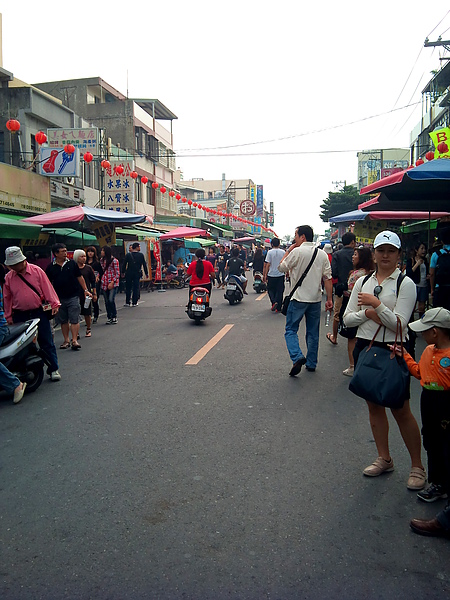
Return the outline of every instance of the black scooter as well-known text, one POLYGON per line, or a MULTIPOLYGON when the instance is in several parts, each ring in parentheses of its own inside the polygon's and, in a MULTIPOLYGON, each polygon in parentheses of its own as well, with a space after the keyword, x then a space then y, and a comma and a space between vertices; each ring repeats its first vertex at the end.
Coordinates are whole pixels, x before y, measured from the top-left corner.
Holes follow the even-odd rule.
POLYGON ((195 325, 200 325, 201 322, 211 315, 212 309, 209 304, 210 300, 210 292, 205 288, 199 286, 191 289, 189 295, 189 300, 186 308, 186 312, 189 318, 195 321, 195 325))
POLYGON ((226 284, 224 298, 229 301, 230 305, 241 302, 244 296, 243 289, 241 282, 238 276, 233 275, 229 275, 226 284))

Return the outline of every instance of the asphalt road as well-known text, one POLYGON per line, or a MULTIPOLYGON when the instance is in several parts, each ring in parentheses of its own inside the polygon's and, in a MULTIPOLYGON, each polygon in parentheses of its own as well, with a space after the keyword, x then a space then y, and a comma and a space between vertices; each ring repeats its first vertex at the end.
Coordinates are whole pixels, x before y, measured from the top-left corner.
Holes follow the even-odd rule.
MULTIPOLYGON (((144 293, 139 307, 119 309, 119 324, 106 326, 104 317, 94 326, 92 339, 81 337, 82 351, 59 351, 62 381, 45 383, 15 407, 9 399, 0 400, 1 460, 1 556, 0 599, 13 599, 153 599, 383 599, 448 598, 450 594, 450 542, 418 536, 407 526, 411 517, 432 518, 443 503, 423 504, 405 487, 409 469, 408 455, 394 422, 391 429, 391 444, 396 470, 378 478, 363 478, 362 471, 376 456, 364 402, 347 391, 349 379, 340 374, 347 365, 345 339, 335 348, 325 340, 326 329, 322 320, 319 365, 315 374, 302 371, 298 378, 289 378, 290 363, 283 339, 284 317, 269 310, 269 300, 251 292, 240 305, 230 307, 220 292, 213 292, 213 315, 198 328, 184 314, 187 290, 144 293), (185 364, 226 325, 234 325, 197 365, 185 364)), ((419 384, 413 381, 413 410, 418 417, 419 384)))

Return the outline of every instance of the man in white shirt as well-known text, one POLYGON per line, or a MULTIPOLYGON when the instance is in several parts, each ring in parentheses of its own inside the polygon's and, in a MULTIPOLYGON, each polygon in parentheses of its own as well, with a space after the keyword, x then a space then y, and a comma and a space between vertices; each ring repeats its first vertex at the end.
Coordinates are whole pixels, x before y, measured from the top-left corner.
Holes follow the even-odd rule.
POLYGON ((274 312, 278 312, 281 308, 283 297, 285 275, 277 269, 285 253, 280 248, 280 240, 277 238, 273 238, 271 242, 272 249, 268 251, 265 260, 263 274, 263 278, 267 285, 268 294, 272 305, 271 310, 274 312))
MULTIPOLYGON (((295 376, 300 373, 302 366, 306 364, 306 370, 315 371, 317 364, 322 293, 322 280, 323 280, 327 298, 325 305, 325 310, 331 310, 333 306, 332 295, 332 278, 330 262, 326 253, 318 248, 317 254, 302 285, 297 288, 290 302, 286 316, 285 339, 287 347, 293 366, 289 374, 291 376, 295 376), (306 337, 307 353, 305 358, 299 345, 298 333, 299 325, 304 315, 306 320, 306 337)), ((313 229, 307 225, 296 227, 294 242, 284 255, 278 268, 283 273, 289 272, 292 286, 298 281, 310 263, 316 246, 313 241, 313 229)))

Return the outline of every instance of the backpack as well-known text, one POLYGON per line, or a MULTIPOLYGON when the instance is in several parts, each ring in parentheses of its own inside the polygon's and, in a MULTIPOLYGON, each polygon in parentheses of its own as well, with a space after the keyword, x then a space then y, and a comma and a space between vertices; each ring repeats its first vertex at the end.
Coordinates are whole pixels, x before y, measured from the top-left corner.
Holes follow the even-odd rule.
POLYGON ((440 286, 450 286, 450 252, 444 249, 438 253, 438 258, 436 263, 435 272, 435 285, 440 286))

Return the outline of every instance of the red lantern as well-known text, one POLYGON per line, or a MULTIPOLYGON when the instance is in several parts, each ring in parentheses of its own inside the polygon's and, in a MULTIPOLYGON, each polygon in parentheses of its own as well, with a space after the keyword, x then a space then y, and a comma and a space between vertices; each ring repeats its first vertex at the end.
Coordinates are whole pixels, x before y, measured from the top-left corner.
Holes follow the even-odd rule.
POLYGON ((47 140, 47 137, 45 133, 41 131, 39 131, 35 136, 36 142, 40 145, 44 144, 47 140))
POLYGON ((157 189, 159 186, 160 185, 156 182, 153 182, 151 185, 153 189, 157 189))
POLYGON ((170 198, 171 197, 174 197, 175 195, 175 193, 172 189, 169 193, 170 198))
POLYGON ((88 152, 86 152, 83 156, 83 158, 86 163, 90 163, 93 159, 93 157, 92 153, 88 152))
POLYGON ((72 144, 68 144, 64 146, 64 152, 66 152, 66 154, 74 154, 75 150, 75 146, 72 144))
POLYGON ((178 192, 176 195, 176 199, 179 201, 181 198, 181 196, 178 192))
POLYGON ((146 185, 148 181, 148 177, 144 176, 141 178, 141 182, 145 185, 146 185))
POLYGON ((198 205, 197 202, 194 202, 193 205, 195 207, 199 206, 198 205))
POLYGON ((183 197, 182 200, 183 203, 186 203, 187 202, 187 198, 185 197, 183 197))
POLYGON ((121 165, 117 165, 114 167, 114 171, 116 175, 122 175, 124 171, 124 167, 121 165))
POLYGON ((434 152, 430 151, 428 152, 427 152, 425 156, 428 161, 430 161, 434 159, 434 152))
POLYGON ((130 177, 134 179, 137 179, 138 175, 139 174, 135 171, 131 171, 130 173, 130 177))
POLYGON ((193 203, 191 199, 190 198, 187 202, 190 207, 193 203))
POLYGON ((425 161, 421 158, 419 158, 415 163, 416 166, 418 166, 422 164, 424 164, 425 161))
POLYGON ((204 207, 200 204, 198 204, 198 208, 202 210, 203 208, 204 207))
POLYGON ((6 126, 8 130, 12 133, 17 132, 20 128, 20 123, 19 121, 14 119, 11 119, 7 121, 6 126))
POLYGON ((108 170, 111 166, 110 162, 106 160, 103 160, 101 164, 101 166, 104 168, 102 169, 108 170))
POLYGON ((163 194, 165 194, 166 190, 167 191, 165 187, 163 186, 161 187, 160 188, 160 192, 163 194))
POLYGON ((437 149, 440 154, 444 154, 448 152, 449 149, 447 143, 443 141, 438 144, 437 149))

